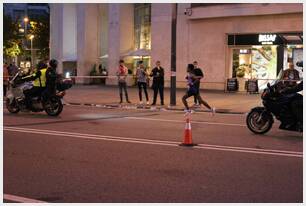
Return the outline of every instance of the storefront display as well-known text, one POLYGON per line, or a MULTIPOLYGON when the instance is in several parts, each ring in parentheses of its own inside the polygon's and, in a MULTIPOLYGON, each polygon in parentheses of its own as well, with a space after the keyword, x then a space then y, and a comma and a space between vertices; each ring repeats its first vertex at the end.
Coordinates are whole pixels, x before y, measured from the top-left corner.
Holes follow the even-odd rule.
POLYGON ((267 83, 272 79, 275 79, 277 76, 277 64, 276 66, 277 53, 276 48, 277 50, 277 46, 253 46, 252 49, 252 71, 251 78, 259 79, 258 80, 258 86, 260 90, 265 88, 267 83))
MULTIPOLYGON (((293 61, 294 65, 298 61, 302 60, 303 53, 302 38, 302 33, 287 33, 285 34, 257 34, 235 35, 228 35, 228 45, 233 48, 231 49, 232 57, 231 76, 228 78, 234 77, 238 79, 239 85, 239 91, 246 91, 247 86, 246 82, 250 79, 257 79, 259 90, 263 90, 266 86, 268 82, 271 82, 276 79, 279 73, 288 68, 288 63, 293 61)), ((295 68, 301 71, 301 68, 295 68)), ((302 78, 302 73, 300 73, 300 74, 302 78)))

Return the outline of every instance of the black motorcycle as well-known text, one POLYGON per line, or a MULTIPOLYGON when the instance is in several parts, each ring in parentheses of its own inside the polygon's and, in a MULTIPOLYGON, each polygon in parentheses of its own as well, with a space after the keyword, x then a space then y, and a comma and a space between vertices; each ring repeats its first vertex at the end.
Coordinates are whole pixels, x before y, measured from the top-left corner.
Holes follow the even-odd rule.
POLYGON ((32 82, 25 82, 21 81, 21 77, 24 76, 21 70, 19 70, 9 83, 9 90, 7 94, 6 103, 6 107, 10 113, 17 113, 20 111, 25 111, 40 112, 44 111, 50 116, 58 116, 62 112, 63 108, 62 98, 63 98, 65 94, 65 90, 69 89, 72 85, 71 79, 66 79, 58 78, 56 86, 56 94, 51 96, 46 97, 42 94, 31 99, 31 106, 29 109, 26 105, 24 91, 33 88, 32 82))
POLYGON ((247 126, 250 130, 256 134, 264 134, 270 130, 274 122, 274 117, 281 122, 280 129, 302 132, 303 130, 303 122, 297 121, 294 115, 291 110, 290 105, 293 99, 299 98, 303 99, 302 95, 298 93, 284 95, 279 92, 283 87, 283 82, 279 80, 271 86, 268 82, 267 88, 263 92, 261 96, 263 105, 265 107, 256 107, 251 110, 248 114, 246 120, 247 126))

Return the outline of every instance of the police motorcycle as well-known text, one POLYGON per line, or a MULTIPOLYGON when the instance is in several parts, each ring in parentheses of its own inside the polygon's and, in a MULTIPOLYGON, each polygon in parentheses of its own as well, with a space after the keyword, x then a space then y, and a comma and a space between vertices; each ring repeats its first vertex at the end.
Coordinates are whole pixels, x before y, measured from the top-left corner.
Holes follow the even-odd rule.
POLYGON ((72 81, 69 77, 64 79, 59 76, 58 80, 56 84, 56 94, 51 96, 47 98, 43 98, 43 94, 31 98, 31 107, 28 109, 26 105, 24 91, 32 88, 33 86, 32 82, 25 82, 20 79, 25 75, 23 70, 19 70, 15 75, 9 82, 9 89, 6 97, 6 106, 7 110, 11 113, 17 113, 20 111, 25 112, 29 111, 36 112, 40 112, 44 111, 50 116, 58 116, 62 112, 63 108, 63 104, 62 99, 65 94, 65 90, 66 90, 72 87, 72 81))
MULTIPOLYGON (((273 84, 268 83, 261 96, 263 107, 256 107, 252 109, 248 114, 246 120, 247 126, 249 130, 256 134, 263 134, 267 132, 271 129, 274 122, 274 117, 281 122, 279 129, 301 132, 303 131, 303 122, 297 121, 294 115, 291 111, 290 104, 294 98, 299 98, 303 99, 303 95, 298 93, 288 94, 281 94, 280 91, 284 89, 284 85, 283 81, 278 79, 273 84)), ((303 63, 298 61, 297 66, 301 67, 303 63)))

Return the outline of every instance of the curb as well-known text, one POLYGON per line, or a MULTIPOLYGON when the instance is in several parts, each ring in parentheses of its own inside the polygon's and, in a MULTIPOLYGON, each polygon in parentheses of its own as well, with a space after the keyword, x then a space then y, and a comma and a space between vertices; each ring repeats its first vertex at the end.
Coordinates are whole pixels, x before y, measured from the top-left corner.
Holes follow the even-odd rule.
MULTIPOLYGON (((142 109, 166 111, 184 111, 184 109, 182 108, 176 108, 168 106, 167 108, 159 107, 154 107, 143 105, 145 106, 133 105, 131 106, 115 104, 102 104, 84 103, 66 102, 65 101, 64 105, 83 106, 93 107, 97 107, 111 109, 119 108, 136 109, 142 109)), ((231 111, 227 109, 218 109, 217 108, 216 113, 225 114, 245 114, 245 112, 241 112, 231 111)), ((194 111, 199 112, 209 112, 211 111, 200 109, 193 109, 194 111)))

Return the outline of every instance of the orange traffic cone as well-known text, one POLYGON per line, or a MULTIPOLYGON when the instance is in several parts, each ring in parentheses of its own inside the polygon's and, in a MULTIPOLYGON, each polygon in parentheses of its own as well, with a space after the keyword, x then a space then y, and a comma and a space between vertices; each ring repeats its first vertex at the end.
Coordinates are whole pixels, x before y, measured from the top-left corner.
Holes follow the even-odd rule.
POLYGON ((183 143, 180 144, 180 146, 194 146, 197 144, 193 144, 192 141, 192 137, 191 126, 190 119, 189 115, 187 115, 186 120, 185 130, 184 139, 183 143))

